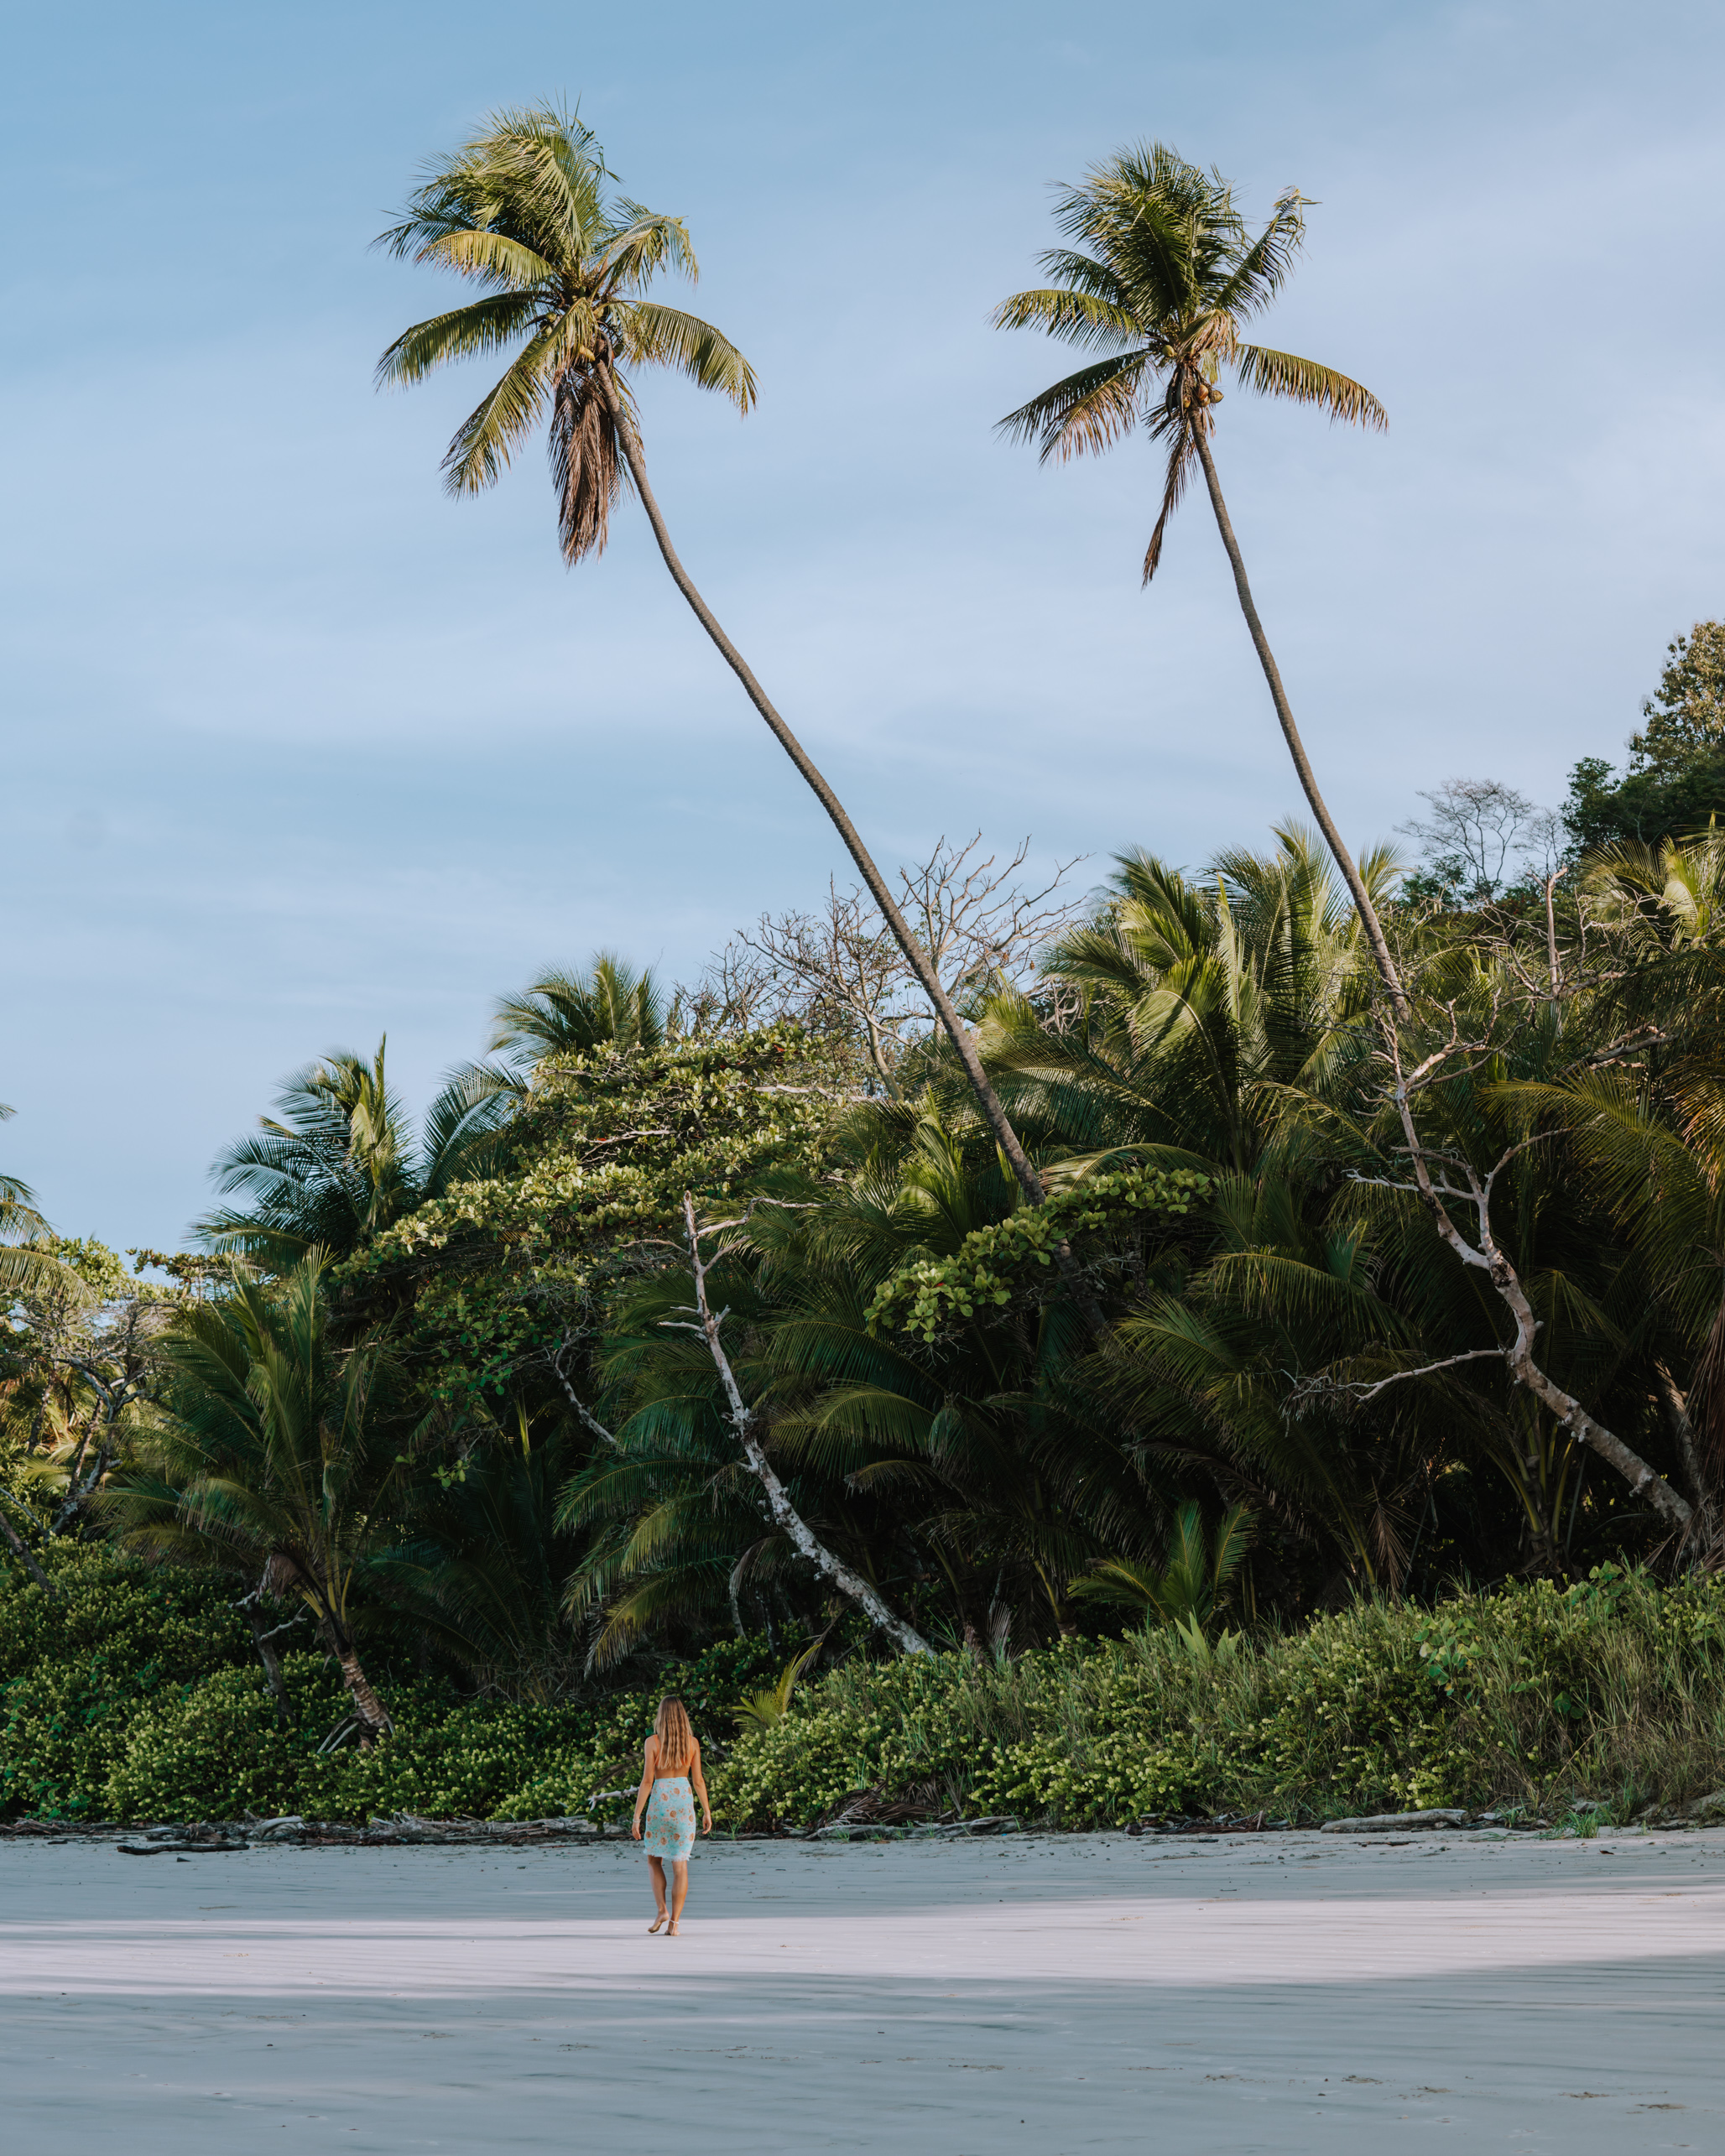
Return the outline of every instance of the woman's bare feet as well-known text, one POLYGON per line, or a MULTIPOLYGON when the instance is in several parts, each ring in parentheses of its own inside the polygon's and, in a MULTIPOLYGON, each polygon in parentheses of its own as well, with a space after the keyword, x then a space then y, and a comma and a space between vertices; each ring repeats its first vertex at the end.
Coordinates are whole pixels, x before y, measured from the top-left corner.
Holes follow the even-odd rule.
POLYGON ((649 1928, 649 1936, 656 1934, 667 1921, 667 1912, 662 1909, 658 1914, 654 1922, 649 1928))
POLYGON ((680 1924, 678 1919, 674 1919, 670 1921, 667 1937, 680 1935, 680 1924))

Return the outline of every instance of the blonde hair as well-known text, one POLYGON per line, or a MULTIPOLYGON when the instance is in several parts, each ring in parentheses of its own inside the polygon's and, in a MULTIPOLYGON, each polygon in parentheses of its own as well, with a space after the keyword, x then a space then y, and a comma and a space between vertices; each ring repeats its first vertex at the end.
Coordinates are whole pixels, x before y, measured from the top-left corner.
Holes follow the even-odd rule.
POLYGON ((655 1717, 654 1732, 659 1747, 659 1764, 661 1770, 674 1774, 685 1770, 692 1763, 699 1748, 685 1710, 680 1698, 668 1697, 661 1701, 655 1717))

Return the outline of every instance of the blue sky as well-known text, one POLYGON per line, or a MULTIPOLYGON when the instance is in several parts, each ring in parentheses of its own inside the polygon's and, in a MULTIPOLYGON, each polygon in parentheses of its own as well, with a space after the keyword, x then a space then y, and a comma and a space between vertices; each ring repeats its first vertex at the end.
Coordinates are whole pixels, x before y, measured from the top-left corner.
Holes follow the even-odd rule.
POLYGON ((370 387, 378 350, 451 288, 367 251, 421 163, 504 102, 577 97, 631 194, 689 220, 704 271, 696 300, 756 363, 762 401, 748 421, 675 385, 646 388, 644 415, 662 506, 709 598, 888 860, 918 856, 943 831, 1094 857, 1138 842, 1193 865, 1300 806, 1213 529, 1191 503, 1149 595, 1137 583, 1156 486, 1151 453, 1131 443, 1095 466, 1042 471, 991 423, 1060 368, 1056 348, 987 325, 1051 237, 1047 187, 1132 138, 1159 138, 1233 177, 1253 212, 1290 180, 1315 199, 1306 260, 1266 336, 1356 373, 1390 409, 1387 436, 1335 433, 1311 414, 1229 399, 1216 449, 1264 617, 1332 803, 1358 841, 1386 835, 1447 776, 1498 776, 1552 802, 1579 755, 1618 756, 1674 633, 1725 609, 1722 17, 1706 5, 1094 4, 1081 13, 1004 4, 469 7, 301 3, 292 8, 96 5, 13 18, 0 138, 14 218, 0 331, 9 451, 0 664, 6 878, 0 966, 0 1154, 65 1232, 170 1246, 209 1199, 208 1161, 310 1055, 388 1034, 393 1073, 412 1103, 482 1044, 492 998, 603 944, 685 976, 742 921, 811 898, 845 862, 834 837, 678 601, 633 513, 601 563, 565 572, 539 455, 477 504, 441 494, 437 460, 479 377, 382 398, 370 387))

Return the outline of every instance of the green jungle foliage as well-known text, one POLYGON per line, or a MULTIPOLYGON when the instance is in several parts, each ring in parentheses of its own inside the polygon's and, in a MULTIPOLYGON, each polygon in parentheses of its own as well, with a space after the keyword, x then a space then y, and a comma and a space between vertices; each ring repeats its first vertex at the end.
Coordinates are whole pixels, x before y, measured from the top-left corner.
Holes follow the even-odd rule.
POLYGON ((1291 1634, 1224 1635, 1215 1643, 1164 1626, 1111 1640, 1071 1640, 988 1667, 962 1656, 849 1666, 807 1690, 782 1722, 738 1741, 722 1776, 727 1823, 810 1823, 858 1789, 916 1794, 975 1815, 1003 1812, 1073 1827, 1112 1825, 1146 1815, 1257 1811, 1303 1822, 1378 1810, 1485 1804, 1557 1818, 1573 1798, 1595 1799, 1623 1818, 1649 1803, 1675 1803, 1725 1786, 1725 1586, 1711 1576, 1668 1589, 1608 1565, 1566 1591, 1542 1581, 1436 1604, 1361 1603, 1291 1634))
POLYGON ((1206 1636, 1166 1626, 984 1659, 962 1652, 878 1664, 855 1653, 762 1718, 750 1706, 776 1654, 764 1638, 722 1643, 638 1685, 539 1706, 468 1695, 425 1677, 382 1681, 395 1728, 368 1750, 326 1746, 343 1713, 342 1681, 324 1656, 294 1652, 283 1663, 291 1720, 284 1730, 240 1623, 211 1596, 209 1575, 69 1549, 55 1559, 60 1601, 14 1580, 0 1591, 0 1781, 5 1815, 136 1821, 287 1814, 347 1821, 392 1813, 496 1819, 625 1816, 659 1696, 672 1689, 686 1700, 703 1739, 718 1831, 810 1825, 863 1790, 935 1811, 1012 1815, 1069 1827, 1114 1825, 1149 1814, 1259 1810, 1303 1821, 1373 1810, 1484 1804, 1556 1821, 1582 1799, 1618 1818, 1725 1786, 1725 1581, 1694 1574, 1670 1586, 1608 1565, 1566 1590, 1545 1581, 1417 1606, 1364 1601, 1290 1634, 1206 1636))
POLYGON ((355 1249, 337 1275, 337 1297, 358 1323, 379 1312, 411 1311, 405 1341, 430 1397, 452 1406, 502 1392, 526 1357, 582 1346, 598 1334, 608 1289, 639 1264, 644 1242, 675 1237, 685 1190, 711 1210, 784 1162, 818 1164, 841 1092, 830 1049, 784 1025, 724 1039, 554 1050, 538 1062, 519 1094, 492 1173, 428 1200, 355 1249))
MULTIPOLYGON (((346 1820, 402 1808, 426 1815, 513 1819, 587 1813, 595 1793, 633 1787, 661 1689, 674 1684, 703 1729, 722 1726, 738 1689, 777 1668, 765 1639, 720 1642, 691 1663, 665 1666, 658 1690, 595 1689, 553 1706, 477 1696, 404 1664, 401 1681, 379 1676, 396 1725, 392 1735, 367 1748, 326 1742, 344 1724, 342 1678, 329 1656, 297 1650, 282 1658, 289 1716, 284 1728, 244 1622, 208 1568, 148 1565, 102 1549, 65 1545, 51 1555, 52 1597, 14 1570, 0 1586, 0 1815, 137 1820, 233 1818, 290 1812, 346 1820)), ((378 1666, 388 1674, 398 1659, 384 1647, 378 1666)), ((592 1815, 615 1815, 614 1800, 592 1815)))
MULTIPOLYGON (((990 924, 952 977, 984 1065, 1047 1195, 1027 1198, 947 1038, 915 1016, 880 924, 846 898, 673 998, 609 954, 501 1000, 490 1061, 454 1074, 415 1131, 375 1057, 337 1055, 290 1079, 274 1115, 217 1159, 223 1200, 189 1253, 118 1252, 53 1235, 10 1182, 0 1346, 0 1802, 50 1817, 377 1810, 555 1815, 625 1786, 658 1695, 683 1687, 712 1746, 714 1800, 729 1825, 810 1820, 855 1789, 1085 1823, 1191 1804, 1317 1815, 1376 1804, 1694 1793, 1719 1779, 1713 1624, 1725 1518, 1725 835, 1602 846, 1535 884, 1466 849, 1487 825, 1509 847, 1520 797, 1459 781, 1439 801, 1463 851, 1401 895, 1386 851, 1360 863, 1407 990, 1392 1020, 1355 909, 1317 842, 1295 827, 1191 874, 1139 851, 1016 960, 990 924)), ((1653 770, 1712 751, 1717 624, 1681 641, 1634 752, 1653 770)))
MULTIPOLYGON (((1317 836, 1295 825, 1192 869, 1130 849, 1091 898, 1020 889, 975 841, 886 876, 836 814, 862 884, 740 935, 701 982, 670 994, 611 952, 499 1000, 486 1061, 451 1072, 416 1127, 388 1083, 383 1047, 308 1064, 214 1165, 220 1203, 172 1254, 55 1237, 19 1180, 0 1171, 0 1802, 52 1817, 253 1810, 561 1813, 628 1784, 655 1699, 680 1688, 711 1742, 715 1808, 729 1824, 816 1819, 853 1789, 1090 1823, 1196 1804, 1316 1815, 1375 1804, 1671 1796, 1720 1778, 1717 1580, 1725 1564, 1725 623, 1701 622, 1675 643, 1623 774, 1584 761, 1561 820, 1497 781, 1453 779, 1429 794, 1415 872, 1381 846, 1353 860, 1296 749, 1317 836)), ((425 174, 384 246, 468 290, 391 343, 378 377, 401 386, 481 356, 505 371, 449 445, 446 483, 479 493, 544 430, 568 564, 603 550, 613 504, 638 505, 690 599, 650 486, 635 384, 660 369, 750 409, 754 374, 721 331, 659 296, 696 267, 687 227, 619 194, 592 132, 565 112, 508 111, 425 174)), ((1369 429, 1386 415, 1350 376, 1253 338, 1300 257, 1308 202, 1290 189, 1254 230, 1223 176, 1151 143, 1107 158, 1055 199, 1062 244, 995 320, 1076 347, 1082 362, 1003 423, 1055 463, 1144 435, 1165 459, 1148 582, 1180 500, 1209 501, 1258 636, 1213 448, 1225 396, 1290 400, 1369 429)), ((715 631, 760 715, 784 737, 758 685, 715 631)))

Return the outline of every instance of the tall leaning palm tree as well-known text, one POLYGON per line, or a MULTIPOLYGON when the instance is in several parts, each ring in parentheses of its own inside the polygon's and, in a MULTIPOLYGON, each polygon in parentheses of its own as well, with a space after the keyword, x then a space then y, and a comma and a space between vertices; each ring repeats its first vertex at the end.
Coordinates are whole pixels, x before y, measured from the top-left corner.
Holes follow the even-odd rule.
POLYGON ((402 218, 378 242, 399 258, 452 271, 482 287, 485 297, 413 325, 388 346, 378 366, 379 384, 413 385, 446 363, 513 349, 509 366, 451 440, 443 466, 452 493, 476 493, 495 483, 518 447, 545 423, 564 555, 571 566, 605 546, 611 509, 626 481, 640 499, 666 566, 688 605, 833 823, 956 1049, 985 1119, 1030 1202, 1040 1203, 1044 1188, 987 1077, 972 1039, 840 800, 762 688, 681 565, 649 484, 632 383, 638 369, 664 367, 748 410, 755 398, 755 378, 743 354, 712 325, 647 296, 659 273, 699 273, 685 226, 618 194, 594 133, 568 115, 541 107, 502 112, 458 151, 430 167, 402 218))
POLYGON ((1167 452, 1161 502, 1143 565, 1146 585, 1157 570, 1167 526, 1196 466, 1201 470, 1244 616, 1305 797, 1346 881, 1386 988, 1399 1013, 1404 996, 1371 894, 1323 799, 1255 605, 1211 450, 1221 369, 1227 367, 1243 390, 1320 407, 1333 419, 1381 429, 1387 422, 1382 405, 1358 383, 1324 364, 1248 341, 1243 331, 1279 293, 1304 242, 1304 200, 1294 189, 1283 195, 1262 232, 1250 234, 1226 180, 1188 164, 1167 146, 1152 143, 1122 151, 1091 169, 1081 185, 1060 190, 1055 221, 1073 245, 1046 251, 1040 263, 1055 283, 1011 296, 995 312, 999 328, 1036 327, 1096 357, 1008 415, 1000 426, 1011 436, 1040 442, 1043 460, 1102 453, 1139 426, 1167 452))

